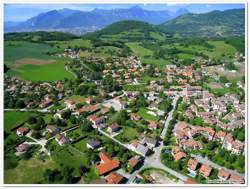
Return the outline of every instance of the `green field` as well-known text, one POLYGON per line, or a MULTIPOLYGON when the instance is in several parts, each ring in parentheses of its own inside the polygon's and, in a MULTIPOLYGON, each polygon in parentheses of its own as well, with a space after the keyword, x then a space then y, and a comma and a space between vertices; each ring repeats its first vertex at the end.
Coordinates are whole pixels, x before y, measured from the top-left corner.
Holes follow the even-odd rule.
POLYGON ((69 47, 73 48, 77 46, 77 47, 81 47, 88 48, 92 47, 92 45, 90 41, 91 40, 77 39, 73 39, 75 40, 65 41, 50 41, 46 42, 49 43, 53 44, 53 46, 51 50, 53 51, 51 52, 63 52, 64 50, 65 49, 69 47))
POLYGON ((35 59, 48 60, 52 59, 51 56, 50 56, 45 53, 49 51, 53 48, 50 45, 37 43, 25 42, 15 42, 5 41, 4 44, 4 62, 7 63, 13 63, 13 61, 14 61, 25 58, 31 58, 35 59))
POLYGON ((139 134, 135 128, 132 128, 127 126, 123 126, 122 131, 120 134, 115 137, 117 139, 121 141, 124 141, 125 138, 125 142, 130 141, 131 141, 138 138, 139 136, 139 134))
POLYGON ((30 112, 26 112, 10 111, 6 112, 5 110, 4 115, 4 128, 6 131, 10 131, 13 128, 25 121, 32 115, 37 115, 34 113, 30 112))
POLYGON ((165 40, 165 38, 162 34, 155 32, 150 32, 150 36, 155 39, 161 41, 165 40))
POLYGON ((212 51, 212 52, 207 51, 203 52, 209 56, 209 57, 214 58, 218 58, 222 56, 222 54, 228 55, 232 55, 238 51, 232 46, 228 44, 227 44, 223 41, 209 41, 207 42, 215 47, 212 51))
POLYGON ((74 77, 71 73, 65 70, 65 64, 62 62, 55 62, 57 63, 53 63, 42 65, 30 65, 30 64, 18 66, 17 68, 12 69, 6 73, 9 75, 14 76, 15 76, 21 79, 33 81, 49 81, 62 80, 66 78, 71 79, 75 78, 74 77))
POLYGON ((148 110, 145 108, 141 108, 138 113, 139 116, 143 117, 143 119, 150 121, 157 121, 160 119, 156 116, 154 116, 152 115, 147 113, 148 110))
POLYGON ((69 99, 75 101, 77 103, 81 103, 85 102, 86 97, 78 95, 71 95, 73 96, 69 97, 69 99))
POLYGON ((16 168, 4 171, 4 183, 7 184, 33 184, 44 183, 43 176, 44 173, 46 169, 53 169, 57 168, 57 166, 54 161, 48 160, 47 160, 44 162, 40 160, 32 158, 33 159, 25 160, 21 160, 16 168))
POLYGON ((127 46, 137 55, 141 58, 142 62, 143 63, 156 65, 157 67, 164 68, 168 63, 168 61, 160 58, 161 59, 157 59, 152 57, 154 52, 149 49, 147 49, 143 47, 138 43, 126 43, 127 46))

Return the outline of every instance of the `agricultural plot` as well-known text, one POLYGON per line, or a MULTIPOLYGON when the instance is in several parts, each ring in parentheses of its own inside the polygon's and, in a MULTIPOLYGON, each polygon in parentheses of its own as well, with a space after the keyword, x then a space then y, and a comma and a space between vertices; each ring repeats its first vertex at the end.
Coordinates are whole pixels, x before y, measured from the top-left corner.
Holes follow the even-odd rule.
POLYGON ((6 41, 4 44, 4 62, 9 64, 11 63, 15 63, 16 60, 21 60, 19 59, 27 58, 39 60, 49 60, 53 59, 47 54, 52 48, 50 45, 37 43, 25 42, 16 42, 6 41))
POLYGON ((152 64, 158 67, 163 68, 168 64, 168 61, 160 58, 158 59, 154 58, 153 55, 153 51, 152 51, 141 46, 140 45, 139 43, 126 43, 129 48, 137 55, 140 57, 141 57, 142 63, 148 64, 152 64))
POLYGON ((9 184, 31 184, 46 183, 43 178, 43 176, 45 172, 46 169, 56 169, 57 167, 56 163, 51 160, 48 159, 44 161, 42 161, 38 159, 32 158, 33 159, 25 160, 21 160, 16 168, 12 169, 5 170, 4 173, 4 183, 9 184))
POLYGON ((7 112, 5 110, 4 115, 4 129, 7 131, 9 131, 17 126, 17 125, 22 123, 27 120, 30 116, 35 115, 36 115, 36 113, 28 112, 11 111, 7 112))
POLYGON ((66 78, 71 79, 75 78, 74 77, 71 73, 65 70, 65 63, 61 62, 57 62, 53 63, 44 65, 30 65, 30 64, 19 66, 16 68, 7 72, 7 75, 16 76, 20 78, 21 79, 33 81, 49 81, 62 80, 66 78))

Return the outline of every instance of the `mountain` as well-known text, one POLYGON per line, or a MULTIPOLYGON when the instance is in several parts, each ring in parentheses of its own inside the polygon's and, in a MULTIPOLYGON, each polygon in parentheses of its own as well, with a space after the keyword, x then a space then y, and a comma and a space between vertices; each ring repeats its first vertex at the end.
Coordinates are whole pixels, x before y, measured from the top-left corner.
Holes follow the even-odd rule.
POLYGON ((230 9, 232 10, 220 11, 213 11, 208 13, 198 14, 194 14, 190 13, 182 15, 172 20, 166 22, 159 25, 159 28, 166 32, 177 34, 183 36, 187 36, 210 37, 219 37, 236 36, 240 36, 244 35, 245 21, 245 9, 230 9))
POLYGON ((103 28, 108 25, 118 21, 127 20, 136 20, 146 22, 153 24, 159 24, 166 21, 174 18, 182 14, 187 11, 180 10, 175 13, 166 10, 162 11, 155 11, 142 9, 140 6, 134 6, 127 9, 115 9, 109 10, 95 9, 91 11, 80 11, 68 9, 57 10, 53 10, 45 13, 42 13, 36 16, 31 18, 24 22, 16 26, 10 27, 5 27, 5 32, 35 31, 41 30, 50 31, 72 31, 77 30, 85 32, 97 30, 103 28))

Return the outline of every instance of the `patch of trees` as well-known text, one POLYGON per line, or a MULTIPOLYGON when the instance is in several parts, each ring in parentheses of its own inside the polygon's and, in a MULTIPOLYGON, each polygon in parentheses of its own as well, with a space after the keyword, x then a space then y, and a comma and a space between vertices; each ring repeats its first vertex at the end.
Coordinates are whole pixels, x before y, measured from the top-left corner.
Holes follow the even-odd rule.
POLYGON ((4 34, 4 39, 7 41, 22 41, 39 42, 44 43, 44 41, 67 41, 78 38, 78 37, 72 34, 68 33, 56 32, 51 32, 40 31, 36 32, 20 32, 22 33, 17 32, 4 34))
POLYGON ((104 78, 102 83, 105 91, 106 92, 110 93, 109 92, 117 91, 121 90, 121 87, 118 82, 111 77, 111 75, 108 75, 108 76, 104 78))

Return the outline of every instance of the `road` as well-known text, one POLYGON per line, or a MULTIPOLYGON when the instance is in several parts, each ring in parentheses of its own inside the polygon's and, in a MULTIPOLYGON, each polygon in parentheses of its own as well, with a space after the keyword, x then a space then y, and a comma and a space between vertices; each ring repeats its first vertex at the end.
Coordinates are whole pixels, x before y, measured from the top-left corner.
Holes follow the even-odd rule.
POLYGON ((226 170, 226 171, 231 173, 234 174, 238 175, 245 178, 245 174, 241 174, 234 170, 228 169, 217 164, 211 161, 210 160, 199 155, 191 154, 191 157, 194 157, 198 162, 206 164, 211 166, 217 169, 222 169, 226 170))
POLYGON ((171 121, 173 113, 175 109, 177 101, 179 97, 178 94, 174 99, 172 103, 173 108, 172 109, 168 114, 168 116, 165 122, 164 127, 161 134, 161 138, 163 139, 165 138, 169 123, 171 121))
POLYGON ((72 76, 73 74, 76 79, 77 77, 78 76, 67 67, 69 66, 65 66, 65 70, 72 74, 72 76))

